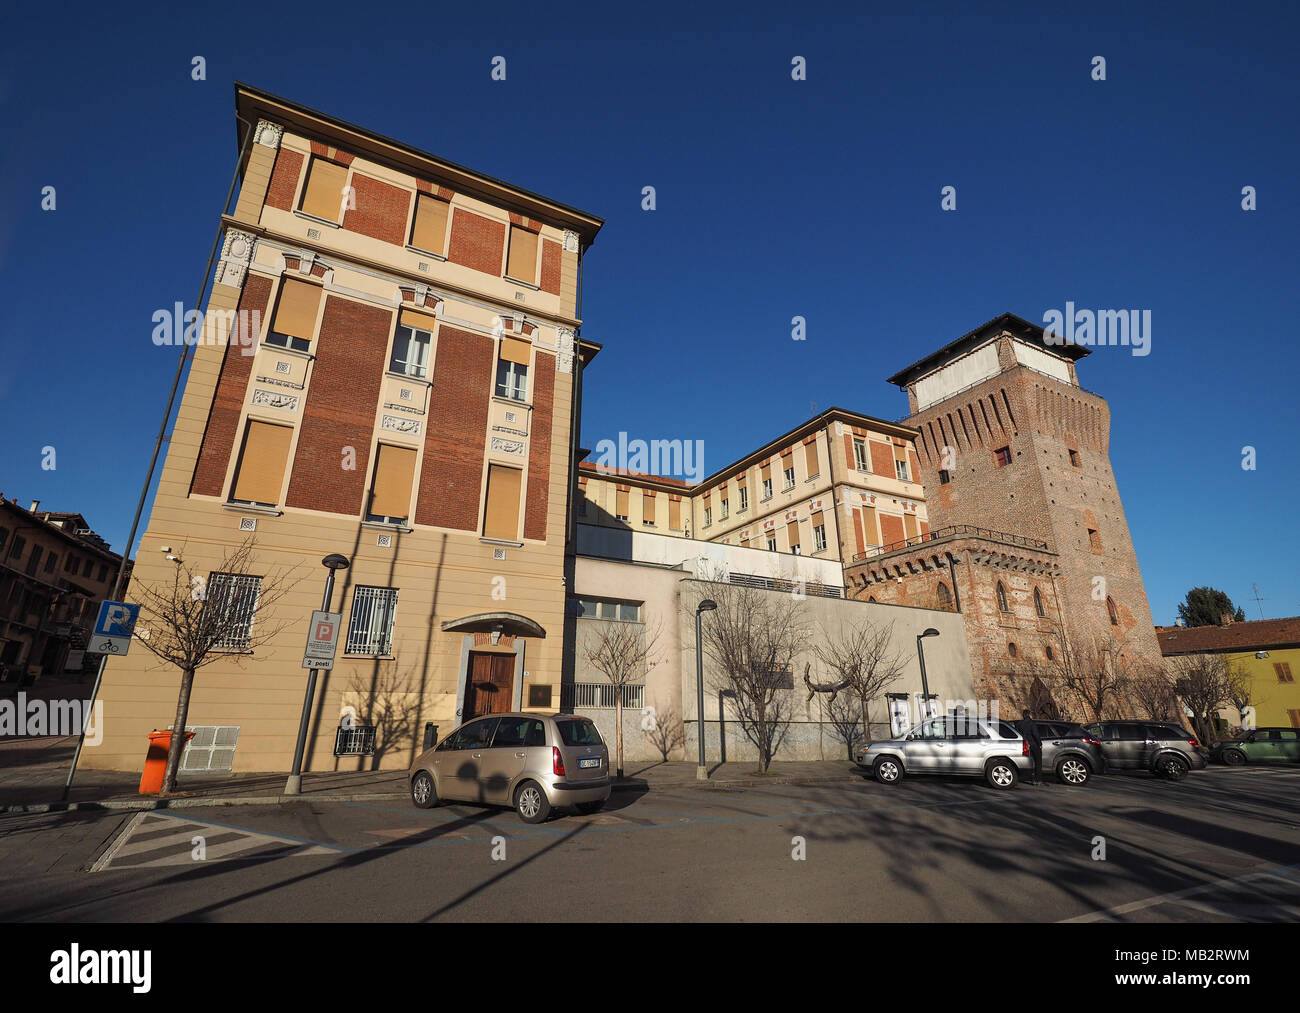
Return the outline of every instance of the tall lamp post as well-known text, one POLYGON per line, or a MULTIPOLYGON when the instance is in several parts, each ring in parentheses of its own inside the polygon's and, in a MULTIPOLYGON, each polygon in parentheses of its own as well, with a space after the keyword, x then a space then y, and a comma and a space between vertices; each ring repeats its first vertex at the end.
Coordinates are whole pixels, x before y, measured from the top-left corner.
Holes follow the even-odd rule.
MULTIPOLYGON (((301 790, 301 772, 316 682, 317 669, 309 669, 309 674, 291 773, 288 776, 284 790, 285 795, 299 795, 301 790)), ((334 552, 322 559, 322 565, 327 568, 327 574, 321 611, 330 612, 336 570, 347 569, 350 565, 348 558, 334 552)))
POLYGON ((705 756, 705 726, 702 663, 702 614, 707 611, 717 610, 717 603, 709 598, 699 602, 696 613, 697 682, 698 750, 697 780, 708 780, 705 756))
POLYGON ((939 630, 932 628, 928 628, 916 636, 917 648, 923 692, 922 711, 921 720, 923 721, 930 717, 930 697, 926 672, 923 643, 924 638, 941 636, 939 630))

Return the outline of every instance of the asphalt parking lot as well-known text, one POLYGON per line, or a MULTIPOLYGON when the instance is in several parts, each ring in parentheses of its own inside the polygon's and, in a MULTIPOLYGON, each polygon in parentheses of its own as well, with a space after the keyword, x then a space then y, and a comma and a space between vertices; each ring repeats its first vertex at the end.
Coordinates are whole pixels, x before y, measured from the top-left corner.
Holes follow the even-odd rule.
POLYGON ((564 814, 541 826, 524 825, 511 811, 455 805, 422 812, 402 802, 196 808, 168 812, 51 814, 0 819, 0 859, 23 872, 0 883, 0 920, 247 921, 610 920, 614 921, 771 920, 844 921, 1294 921, 1300 918, 1300 770, 1211 768, 1174 785, 1142 775, 1110 775, 1077 789, 1053 783, 998 793, 972 780, 917 777, 890 788, 871 781, 619 794, 597 815, 564 814))

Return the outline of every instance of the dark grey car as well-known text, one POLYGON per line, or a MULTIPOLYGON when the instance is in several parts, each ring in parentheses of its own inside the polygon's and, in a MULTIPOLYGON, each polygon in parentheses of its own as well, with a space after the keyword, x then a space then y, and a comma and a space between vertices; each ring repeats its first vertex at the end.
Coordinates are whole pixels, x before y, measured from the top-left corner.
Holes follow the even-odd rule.
POLYGON ((1093 774, 1102 774, 1106 772, 1107 765, 1101 742, 1081 725, 1064 722, 1035 721, 1034 726, 1042 745, 1042 768, 1044 773, 1053 771, 1062 783, 1074 786, 1080 786, 1086 783, 1093 774))
POLYGON ((1207 755, 1193 734, 1174 722, 1133 720, 1095 722, 1085 727, 1099 740, 1109 768, 1115 770, 1144 770, 1171 780, 1180 780, 1191 770, 1201 770, 1207 766, 1207 755))

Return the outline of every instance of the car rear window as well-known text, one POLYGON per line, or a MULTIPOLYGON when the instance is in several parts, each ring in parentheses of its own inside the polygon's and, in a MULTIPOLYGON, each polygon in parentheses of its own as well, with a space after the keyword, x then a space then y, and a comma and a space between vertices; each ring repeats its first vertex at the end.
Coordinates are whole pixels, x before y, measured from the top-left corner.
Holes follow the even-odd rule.
POLYGON ((565 745, 571 746, 588 745, 603 745, 603 740, 596 726, 589 720, 579 719, 557 720, 556 725, 560 736, 565 745))
POLYGON ((1019 738, 1020 736, 1017 730, 1011 725, 1004 721, 998 721, 997 726, 998 732, 1002 738, 1011 739, 1019 738))

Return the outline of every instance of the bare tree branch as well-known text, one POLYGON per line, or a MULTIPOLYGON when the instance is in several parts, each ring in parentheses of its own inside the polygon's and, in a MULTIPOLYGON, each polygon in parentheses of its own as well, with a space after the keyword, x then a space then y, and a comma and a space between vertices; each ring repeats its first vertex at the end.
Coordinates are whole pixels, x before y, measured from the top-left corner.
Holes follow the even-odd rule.
POLYGON ((585 625, 582 655, 588 664, 607 679, 615 688, 617 776, 622 777, 624 764, 623 705, 624 687, 644 679, 647 669, 652 666, 661 632, 660 624, 651 627, 644 624, 611 620, 589 620, 585 625))

